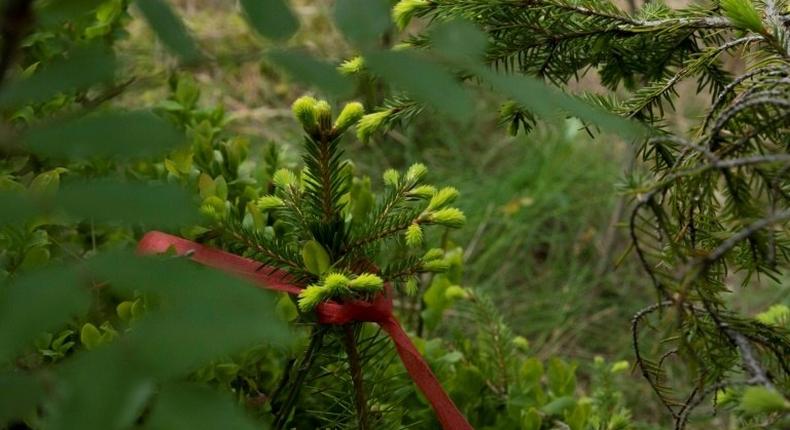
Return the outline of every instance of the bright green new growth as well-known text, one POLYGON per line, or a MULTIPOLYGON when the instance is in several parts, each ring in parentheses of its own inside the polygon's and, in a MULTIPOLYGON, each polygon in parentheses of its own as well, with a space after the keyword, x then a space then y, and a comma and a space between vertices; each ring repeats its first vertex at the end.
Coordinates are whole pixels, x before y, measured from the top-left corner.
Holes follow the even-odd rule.
POLYGON ((461 228, 465 223, 466 219, 464 214, 458 208, 446 208, 433 212, 429 212, 427 218, 430 222, 452 228, 461 228))
POLYGON ((751 0, 721 0, 720 5, 727 16, 740 27, 759 33, 761 33, 765 31, 760 14, 753 4, 751 0))
POLYGON ((354 178, 353 162, 343 159, 343 134, 356 124, 358 128, 365 122, 364 107, 358 102, 347 103, 334 120, 331 104, 305 95, 292 104, 293 114, 304 130, 303 159, 304 166, 298 174, 290 169, 279 169, 272 173, 273 192, 258 197, 254 202, 255 212, 243 218, 234 216, 219 198, 215 205, 208 198, 205 211, 220 220, 229 242, 237 244, 237 252, 250 254, 266 265, 287 271, 299 282, 307 286, 298 297, 298 308, 308 313, 321 303, 330 300, 368 300, 382 291, 385 280, 406 293, 413 293, 415 289, 410 283, 418 274, 442 272, 449 267, 442 252, 423 255, 424 229, 429 226, 454 229, 462 226, 466 219, 460 210, 449 206, 459 195, 453 187, 437 188, 423 182, 429 171, 422 163, 414 163, 403 173, 388 168, 382 175, 385 190, 377 201, 368 188, 354 188, 351 184, 370 183, 370 178, 354 178), (404 256, 395 262, 389 258, 394 252, 404 256), (375 266, 378 273, 370 273, 375 266))
POLYGON ((361 142, 367 142, 370 138, 381 126, 383 122, 387 120, 387 118, 391 116, 393 112, 392 110, 382 110, 382 111, 371 113, 363 116, 360 120, 357 127, 357 136, 361 142))
POLYGON ((272 181, 274 185, 281 189, 285 189, 289 187, 297 186, 299 184, 299 180, 295 173, 290 170, 286 169, 278 169, 273 176, 272 181))
POLYGON ((406 244, 411 247, 418 247, 422 245, 423 239, 423 234, 422 229, 418 223, 414 223, 409 226, 405 234, 406 244))
POLYGON ((341 133, 348 129, 351 126, 357 123, 364 115, 364 108, 361 103, 355 102, 346 104, 335 122, 334 127, 337 133, 341 133))
POLYGON ((284 206, 283 200, 278 197, 271 195, 266 195, 259 198, 257 202, 257 205, 260 210, 265 211, 273 209, 280 208, 284 206))
POLYGON ((451 203, 455 201, 458 196, 458 190, 452 187, 446 187, 438 191, 431 199, 428 206, 428 210, 438 209, 442 208, 451 203))
POLYGON ((318 283, 310 285, 299 294, 298 303, 300 310, 304 312, 309 312, 322 302, 332 299, 351 297, 355 293, 376 293, 381 291, 384 283, 382 279, 376 275, 368 273, 363 273, 353 278, 351 278, 341 273, 329 273, 318 283))
POLYGON ((349 283, 349 287, 353 290, 375 293, 381 291, 383 287, 383 280, 376 275, 368 273, 364 273, 359 275, 353 279, 349 283))
POLYGON ((423 199, 429 199, 433 197, 437 192, 436 188, 432 186, 428 185, 419 186, 414 188, 409 194, 411 196, 423 199))
POLYGON ((402 0, 394 6, 392 14, 393 19, 399 28, 402 29, 406 27, 414 16, 423 9, 427 8, 430 3, 426 0, 402 0))
POLYGON ((294 115, 306 130, 311 130, 315 128, 317 124, 316 111, 316 106, 318 102, 315 98, 308 96, 303 96, 296 100, 292 105, 292 110, 294 115))
POLYGON ((392 186, 396 186, 400 179, 400 174, 397 170, 393 169, 387 169, 382 176, 382 177, 386 185, 392 186))
POLYGON ((342 73, 348 75, 350 75, 361 72, 365 66, 364 58, 360 56, 356 56, 343 62, 337 69, 342 73))

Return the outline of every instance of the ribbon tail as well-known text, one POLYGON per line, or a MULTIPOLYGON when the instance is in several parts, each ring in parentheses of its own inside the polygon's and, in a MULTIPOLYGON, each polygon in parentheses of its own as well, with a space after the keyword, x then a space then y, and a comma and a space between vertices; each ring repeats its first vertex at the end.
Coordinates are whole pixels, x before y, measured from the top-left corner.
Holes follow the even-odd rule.
POLYGON ((152 231, 145 234, 138 244, 137 250, 139 254, 146 255, 163 253, 173 248, 178 256, 186 256, 199 263, 244 278, 265 289, 286 292, 297 296, 302 289, 291 283, 286 273, 270 267, 262 266, 259 262, 197 243, 183 238, 157 231, 152 231))
POLYGON ((407 371, 420 390, 428 400, 444 430, 473 430, 472 426, 468 423, 466 419, 446 393, 426 362, 393 315, 389 318, 379 323, 382 329, 389 334, 395 345, 398 353, 407 371))

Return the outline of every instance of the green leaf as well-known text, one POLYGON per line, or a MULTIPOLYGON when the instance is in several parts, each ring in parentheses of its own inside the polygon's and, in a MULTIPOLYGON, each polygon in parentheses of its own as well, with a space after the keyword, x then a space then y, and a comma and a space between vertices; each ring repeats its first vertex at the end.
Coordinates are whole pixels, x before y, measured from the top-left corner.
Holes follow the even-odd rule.
POLYGON ((335 22, 344 35, 361 48, 371 48, 380 43, 380 37, 391 27, 389 2, 384 0, 338 0, 335 4, 334 14, 335 22))
POLYGON ((343 98, 353 90, 353 85, 348 79, 337 71, 336 67, 325 62, 316 59, 308 54, 302 52, 289 50, 277 50, 269 53, 268 58, 281 68, 294 79, 308 86, 315 87, 339 98, 343 98))
POLYGON ((71 317, 87 310, 90 300, 89 292, 82 284, 74 270, 64 267, 55 267, 17 277, 12 284, 3 286, 5 293, 0 298, 0 362, 10 359, 23 348, 32 344, 36 337, 44 332, 56 330, 71 317))
POLYGON ((285 0, 240 0, 241 5, 247 20, 254 29, 260 34, 265 37, 278 40, 290 38, 299 28, 299 23, 287 4, 285 0))
POLYGON ((286 324, 275 316, 273 295, 236 278, 216 270, 198 266, 186 259, 138 257, 127 251, 101 254, 87 261, 80 273, 106 285, 120 295, 129 295, 136 291, 158 304, 137 319, 132 330, 125 333, 116 341, 92 351, 83 351, 64 364, 60 371, 59 396, 52 401, 52 425, 47 428, 68 430, 76 428, 129 429, 149 402, 156 383, 183 377, 214 359, 265 343, 275 347, 288 346, 293 338, 286 324))
POLYGON ((57 1, 50 1, 45 3, 38 13, 38 18, 43 25, 48 26, 57 25, 65 21, 83 16, 94 10, 107 0, 59 0, 57 1))
POLYGON ((196 220, 197 213, 195 205, 190 194, 175 184, 166 184, 123 183, 107 181, 75 182, 62 186, 55 199, 55 206, 62 209, 67 213, 81 219, 92 219, 98 222, 111 222, 120 221, 132 224, 141 224, 163 226, 173 226, 184 225, 196 220))
POLYGON ((13 224, 28 221, 38 214, 39 210, 34 201, 29 195, 23 192, 25 190, 18 191, 0 191, 0 225, 13 224))
POLYGON ((50 258, 50 251, 45 247, 32 247, 26 251, 23 261, 19 265, 19 269, 24 270, 28 270, 45 266, 50 258))
POLYGON ((121 320, 127 322, 131 320, 133 316, 132 311, 135 302, 129 301, 123 301, 116 306, 116 313, 121 320))
POLYGON ((524 362, 520 373, 521 379, 527 387, 533 387, 539 385, 544 373, 544 367, 540 360, 531 356, 524 362))
POLYGON ((5 374, 0 374, 0 392, 5 393, 3 400, 0 404, 0 426, 3 426, 11 420, 20 420, 34 414, 44 395, 44 388, 42 382, 38 378, 33 375, 24 373, 7 373, 5 374))
POLYGON ((547 373, 549 387, 555 396, 569 396, 573 395, 576 386, 575 369, 575 365, 571 365, 566 363, 560 359, 556 358, 552 358, 549 362, 547 373))
POLYGON ((305 266, 310 273, 319 276, 327 271, 330 266, 330 258, 328 253, 320 243, 314 240, 309 240, 304 246, 301 253, 305 266))
POLYGON ((566 415, 565 420, 571 430, 584 430, 588 428, 587 424, 589 420, 591 412, 591 405, 589 401, 583 399, 581 402, 577 403, 571 412, 566 415))
POLYGON ((227 394, 222 394, 204 386, 183 383, 181 384, 171 384, 164 387, 159 394, 157 403, 145 428, 151 430, 169 430, 218 429, 222 428, 244 430, 254 430, 260 428, 260 424, 253 421, 245 413, 243 409, 237 406, 227 394))
POLYGON ((538 410, 531 406, 528 411, 523 414, 521 422, 521 430, 540 430, 542 423, 542 418, 538 410))
POLYGON ((276 308, 276 312, 279 317, 284 321, 294 321, 299 315, 297 306, 288 294, 282 294, 280 298, 277 301, 276 308))
POLYGON ((132 428, 133 423, 140 417, 154 392, 154 380, 143 371, 134 361, 135 349, 123 349, 114 344, 106 348, 100 348, 93 351, 84 351, 63 364, 58 370, 58 395, 47 403, 48 409, 47 430, 70 430, 74 429, 117 430, 132 428))
POLYGON ((228 186, 226 181, 221 174, 214 179, 216 196, 224 200, 228 198, 228 186))
POLYGON ((190 35, 182 20, 176 14, 165 0, 136 0, 136 4, 146 19, 153 30, 162 42, 165 45, 185 62, 190 63, 201 59, 202 55, 197 45, 190 35))
POLYGON ((97 327, 90 323, 85 323, 82 327, 80 331, 80 340, 83 345, 89 350, 94 349, 102 343, 102 336, 97 327))
POLYGON ((443 22, 436 25, 431 32, 433 51, 440 55, 446 56, 457 62, 464 64, 479 64, 483 59, 488 42, 486 34, 471 22, 463 20, 457 20, 455 21, 443 22))
POLYGON ((216 196, 216 186, 214 180, 210 176, 205 173, 201 173, 198 179, 198 183, 199 193, 201 198, 205 199, 212 196, 216 196))
POLYGON ((0 108, 7 108, 28 103, 35 103, 45 101, 59 93, 86 88, 96 83, 109 80, 113 77, 116 62, 113 53, 101 47, 91 45, 87 47, 83 47, 70 52, 66 59, 57 60, 31 76, 7 83, 0 92, 0 108))
POLYGON ((471 97, 456 80, 454 76, 438 64, 426 58, 412 53, 396 51, 389 52, 373 52, 366 55, 365 60, 370 69, 389 83, 407 92, 415 99, 429 104, 438 110, 460 120, 467 118, 472 112, 474 105, 471 97))
POLYGON ((501 75, 482 67, 477 67, 476 73, 491 84, 493 88, 502 94, 510 97, 526 108, 544 117, 552 117, 563 111, 580 119, 598 126, 605 130, 618 134, 626 138, 639 138, 645 136, 646 132, 645 127, 635 121, 624 118, 603 110, 571 96, 534 78, 527 76, 501 75))
POLYGON ((38 196, 50 196, 55 194, 59 190, 60 184, 60 176, 67 171, 65 168, 56 168, 51 170, 40 173, 31 181, 29 188, 30 192, 38 196))
POLYGON ((24 145, 34 152, 42 155, 77 158, 104 157, 145 157, 163 153, 184 142, 184 135, 166 121, 149 112, 139 111, 135 112, 107 112, 70 121, 52 123, 42 127, 32 129, 24 138, 24 145))
POLYGON ((541 409, 545 414, 555 416, 559 416, 570 409, 575 407, 577 401, 571 396, 564 396, 555 399, 550 402, 542 407, 541 409))
POLYGON ((0 224, 8 224, 26 222, 37 216, 53 215, 62 213, 81 220, 93 220, 97 222, 121 222, 131 224, 145 224, 151 226, 179 226, 194 222, 197 218, 197 209, 191 194, 174 184, 121 183, 117 182, 96 180, 85 182, 76 182, 62 185, 56 194, 33 195, 29 193, 9 192, 0 192, 0 201, 4 203, 0 208, 0 224))
POLYGON ((755 386, 757 387, 750 387, 745 390, 740 403, 740 409, 749 415, 754 415, 771 413, 775 412, 790 411, 790 402, 782 396, 782 394, 773 389, 755 386))

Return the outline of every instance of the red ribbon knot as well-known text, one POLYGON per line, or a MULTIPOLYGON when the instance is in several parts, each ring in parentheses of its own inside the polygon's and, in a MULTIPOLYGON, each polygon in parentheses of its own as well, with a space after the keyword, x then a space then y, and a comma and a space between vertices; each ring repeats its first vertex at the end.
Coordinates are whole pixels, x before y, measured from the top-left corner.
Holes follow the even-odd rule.
POLYGON ((371 322, 380 324, 390 319, 394 318, 392 300, 389 293, 389 287, 385 293, 379 294, 371 301, 354 300, 354 301, 340 303, 336 302, 325 302, 316 309, 319 323, 323 324, 340 325, 356 322, 371 322))
MULTIPOLYGON (((342 325, 354 322, 372 322, 378 324, 385 333, 392 339, 400 358, 411 378, 428 400, 444 430, 474 430, 446 393, 428 365, 417 350, 394 316, 390 285, 386 285, 384 293, 378 295, 370 301, 355 300, 341 303, 332 301, 319 304, 315 310, 320 324, 342 325)), ((283 271, 266 267, 255 261, 161 232, 153 231, 146 234, 138 243, 138 252, 142 254, 159 254, 174 249, 178 255, 187 256, 193 260, 207 266, 222 270, 249 280, 262 288, 298 295, 302 289, 293 282, 289 274, 283 271)))

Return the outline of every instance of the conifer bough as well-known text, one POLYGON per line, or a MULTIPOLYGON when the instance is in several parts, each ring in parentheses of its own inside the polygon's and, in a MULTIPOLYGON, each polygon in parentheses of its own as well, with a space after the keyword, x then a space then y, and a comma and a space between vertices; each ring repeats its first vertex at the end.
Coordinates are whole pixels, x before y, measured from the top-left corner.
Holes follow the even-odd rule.
MULTIPOLYGON (((615 113, 643 121, 654 129, 652 137, 638 142, 643 165, 628 178, 627 190, 636 200, 629 222, 634 251, 659 295, 659 302, 636 313, 631 328, 638 367, 674 420, 676 429, 685 428, 693 411, 724 390, 740 389, 740 395, 751 404, 758 396, 742 389, 744 385, 756 385, 778 397, 790 399, 790 336, 785 327, 736 313, 727 306, 726 295, 739 278, 745 289, 758 276, 777 283, 790 269, 790 60, 790 10, 785 0, 725 0, 699 3, 682 9, 673 9, 660 2, 648 2, 631 14, 606 0, 402 0, 393 9, 394 20, 403 28, 417 16, 430 21, 428 31, 411 37, 406 43, 422 48, 431 48, 429 33, 433 24, 462 18, 477 24, 488 36, 486 59, 490 66, 505 72, 533 75, 562 87, 593 69, 609 94, 584 93, 577 95, 615 113), (679 97, 678 84, 696 80, 698 91, 711 100, 702 120, 691 130, 691 138, 675 136, 666 131, 665 115, 679 97), (670 312, 678 321, 661 342, 654 342, 655 354, 647 355, 644 320, 670 312), (673 379, 666 370, 668 357, 680 357, 687 371, 673 379), (736 56, 747 66, 735 75, 721 59, 726 54, 736 56)), ((535 120, 532 113, 512 102, 501 110, 502 121, 513 132, 531 127, 535 120)), ((402 98, 385 106, 389 123, 396 123, 398 109, 411 114, 413 101, 402 98)), ((786 411, 767 418, 781 427, 788 419, 786 411)))

